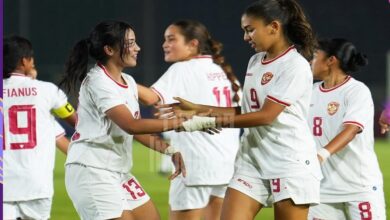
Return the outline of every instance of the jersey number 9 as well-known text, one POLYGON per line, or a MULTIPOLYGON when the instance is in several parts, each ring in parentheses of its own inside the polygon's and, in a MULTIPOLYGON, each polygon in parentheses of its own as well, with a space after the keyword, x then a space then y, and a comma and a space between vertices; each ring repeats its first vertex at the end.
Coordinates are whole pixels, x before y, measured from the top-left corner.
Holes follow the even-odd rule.
MULTIPOLYGON (((14 105, 9 108, 8 112, 9 118, 9 133, 15 135, 25 135, 28 137, 24 140, 27 140, 27 142, 22 142, 10 143, 10 149, 13 150, 31 149, 35 147, 37 143, 36 134, 36 110, 33 105, 14 105)), ((5 143, 3 147, 5 151, 5 143)))

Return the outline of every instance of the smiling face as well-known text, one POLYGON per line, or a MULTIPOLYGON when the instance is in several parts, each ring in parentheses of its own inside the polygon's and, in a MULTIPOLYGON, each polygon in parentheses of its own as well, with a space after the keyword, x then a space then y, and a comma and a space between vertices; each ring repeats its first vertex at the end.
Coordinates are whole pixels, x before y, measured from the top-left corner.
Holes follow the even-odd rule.
POLYGON ((248 42, 251 46, 257 52, 267 51, 274 43, 275 41, 275 33, 274 35, 275 30, 273 30, 272 23, 268 24, 266 24, 264 20, 256 17, 251 16, 244 14, 241 19, 241 26, 244 31, 244 41, 248 42))
POLYGON ((195 42, 193 40, 187 42, 184 36, 180 33, 180 28, 174 25, 169 25, 164 34, 164 42, 162 46, 164 51, 164 60, 167 62, 174 62, 187 60, 191 58, 192 57, 197 55, 197 45, 193 43, 195 42))
POLYGON ((133 67, 137 65, 137 56, 140 50, 140 48, 136 42, 136 39, 134 31, 130 29, 129 28, 126 32, 124 42, 124 50, 122 58, 124 65, 124 67, 133 67))

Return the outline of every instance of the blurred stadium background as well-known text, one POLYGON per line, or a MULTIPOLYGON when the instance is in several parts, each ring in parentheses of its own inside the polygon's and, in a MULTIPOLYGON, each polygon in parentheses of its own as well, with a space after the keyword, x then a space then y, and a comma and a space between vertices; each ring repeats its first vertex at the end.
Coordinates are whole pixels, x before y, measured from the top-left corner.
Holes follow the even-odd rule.
MULTIPOLYGON (((165 28, 173 21, 184 18, 199 20, 207 26, 213 37, 224 44, 224 53, 229 63, 231 63, 239 80, 243 83, 247 63, 253 51, 243 40, 243 33, 240 27, 240 16, 245 8, 253 0, 203 0, 191 1, 169 0, 145 0, 141 1, 119 0, 10 0, 4 0, 4 35, 17 34, 28 38, 32 41, 35 52, 35 61, 39 74, 38 78, 47 81, 58 82, 63 68, 64 62, 73 44, 81 38, 85 38, 93 26, 103 19, 118 19, 130 23, 134 28, 141 50, 138 67, 127 70, 138 82, 150 86, 170 65, 164 62, 161 45, 165 28)), ((361 51, 367 53, 369 60, 369 65, 353 77, 366 83, 371 89, 376 107, 376 118, 383 107, 385 100, 390 98, 390 54, 388 55, 390 47, 390 1, 386 0, 369 1, 365 0, 330 0, 326 1, 298 0, 303 6, 319 38, 345 37, 355 43, 361 51)), ((166 178, 157 175, 159 156, 137 145, 134 149, 135 164, 134 173, 155 202, 160 210, 163 219, 167 219, 167 191, 169 183, 166 178)), ((53 207, 52 219, 78 219, 66 193, 63 182, 63 170, 64 156, 59 153, 56 167, 55 182, 56 191, 53 207)), ((390 143, 381 137, 376 126, 376 148, 385 180, 386 202, 390 200, 390 164, 386 159, 390 157, 390 143)), ((272 213, 270 209, 261 214, 261 219, 271 219, 272 213)), ((148 117, 150 109, 143 109, 143 115, 148 117)), ((75 106, 77 101, 72 96, 72 101, 75 106)), ((389 202, 387 212, 389 216, 389 202)))

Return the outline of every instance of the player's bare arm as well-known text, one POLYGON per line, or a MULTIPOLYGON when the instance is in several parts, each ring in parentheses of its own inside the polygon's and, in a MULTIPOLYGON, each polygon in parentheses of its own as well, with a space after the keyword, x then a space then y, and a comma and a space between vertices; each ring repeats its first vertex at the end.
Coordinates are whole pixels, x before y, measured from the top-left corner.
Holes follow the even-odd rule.
POLYGON ((138 134, 157 133, 174 129, 178 129, 181 127, 181 123, 185 120, 181 119, 162 120, 148 119, 135 119, 131 113, 125 105, 120 105, 110 109, 105 112, 108 118, 129 134, 138 134))
POLYGON ((151 89, 142 85, 138 84, 137 83, 137 88, 138 92, 139 100, 142 104, 147 105, 151 105, 155 104, 160 101, 160 99, 156 93, 151 89))
MULTIPOLYGON (((330 154, 330 155, 338 152, 345 148, 345 147, 349 142, 353 140, 358 133, 361 132, 361 128, 355 125, 351 124, 345 124, 344 129, 324 147, 330 154)), ((325 158, 320 157, 322 156, 317 157, 319 158, 320 162, 323 162, 325 158)))
POLYGON ((181 174, 185 177, 186 175, 186 171, 184 161, 182 156, 180 152, 172 146, 171 146, 159 137, 155 135, 147 134, 143 134, 145 135, 135 135, 134 138, 145 146, 149 148, 159 152, 163 154, 169 155, 172 157, 172 161, 175 167, 175 172, 171 175, 169 177, 170 181, 176 177, 181 174))

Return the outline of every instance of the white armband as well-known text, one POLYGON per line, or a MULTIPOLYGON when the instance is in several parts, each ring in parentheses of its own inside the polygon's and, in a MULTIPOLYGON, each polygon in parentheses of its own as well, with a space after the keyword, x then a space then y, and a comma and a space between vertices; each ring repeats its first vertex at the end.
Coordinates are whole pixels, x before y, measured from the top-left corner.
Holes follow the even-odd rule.
POLYGON ((192 116, 194 117, 182 123, 182 125, 185 131, 197 131, 209 128, 215 128, 216 126, 216 118, 214 117, 192 116))
POLYGON ((168 146, 164 151, 164 154, 167 155, 171 156, 176 153, 180 151, 176 148, 172 146, 168 146))
POLYGON ((331 154, 330 153, 326 148, 321 148, 321 149, 317 151, 317 154, 322 158, 322 162, 325 162, 331 154))

